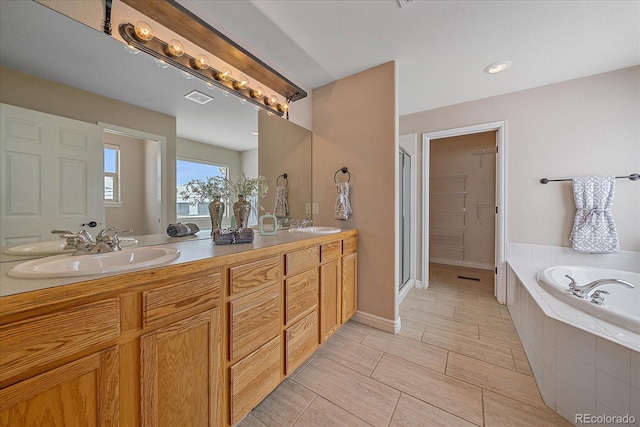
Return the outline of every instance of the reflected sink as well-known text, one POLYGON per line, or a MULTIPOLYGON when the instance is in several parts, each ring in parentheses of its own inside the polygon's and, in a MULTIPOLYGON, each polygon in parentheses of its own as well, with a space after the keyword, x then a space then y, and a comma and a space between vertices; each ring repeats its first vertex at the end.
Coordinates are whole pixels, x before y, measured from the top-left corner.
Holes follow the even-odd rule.
POLYGON ((314 233, 323 234, 328 234, 337 233, 341 231, 341 229, 336 227, 326 226, 308 226, 310 227, 298 228, 293 228, 288 231, 293 232, 314 233))
MULTIPOLYGON (((64 249, 67 240, 61 239, 60 240, 41 242, 27 244, 5 249, 3 252, 8 255, 31 256, 35 256, 54 255, 74 252, 76 249, 64 249)), ((138 242, 135 238, 125 237, 120 237, 119 239, 121 248, 133 247, 137 246, 138 242)))
POLYGON ((15 266, 8 272, 8 276, 20 278, 47 278, 80 276, 107 273, 121 272, 164 264, 178 258, 180 254, 179 249, 159 247, 141 247, 112 252, 76 256, 68 255, 60 255, 28 261, 15 266))

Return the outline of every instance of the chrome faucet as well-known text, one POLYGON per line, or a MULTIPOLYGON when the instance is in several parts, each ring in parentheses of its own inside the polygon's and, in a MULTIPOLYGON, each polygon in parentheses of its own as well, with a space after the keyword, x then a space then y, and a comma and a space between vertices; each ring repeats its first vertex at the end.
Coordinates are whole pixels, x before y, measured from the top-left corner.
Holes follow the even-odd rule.
POLYGON ((300 228, 305 228, 305 227, 313 225, 313 223, 312 219, 308 218, 304 218, 300 223, 300 228))
MULTIPOLYGON (((634 285, 626 281, 618 279, 599 279, 582 286, 578 286, 576 281, 570 275, 564 275, 571 281, 569 285, 569 291, 574 295, 586 299, 591 299, 595 292, 599 292, 595 298, 603 302, 602 294, 609 294, 605 291, 597 291, 597 288, 606 284, 619 284, 631 289, 635 287, 634 285)), ((603 305, 596 302, 595 303, 599 305, 603 305)))
POLYGON ((52 234, 58 234, 61 238, 65 238, 67 243, 64 249, 75 249, 73 256, 117 251, 121 250, 118 237, 121 233, 133 231, 131 229, 127 230, 120 230, 116 227, 110 227, 100 231, 94 240, 90 233, 83 229, 76 233, 62 230, 52 230, 52 234))
POLYGON ((96 238, 96 242, 92 249, 91 249, 90 253, 99 253, 121 251, 120 242, 118 236, 122 233, 128 232, 132 232, 132 229, 124 230, 120 230, 116 227, 108 227, 108 228, 101 230, 98 234, 96 238), (108 234, 112 232, 112 234, 108 234))

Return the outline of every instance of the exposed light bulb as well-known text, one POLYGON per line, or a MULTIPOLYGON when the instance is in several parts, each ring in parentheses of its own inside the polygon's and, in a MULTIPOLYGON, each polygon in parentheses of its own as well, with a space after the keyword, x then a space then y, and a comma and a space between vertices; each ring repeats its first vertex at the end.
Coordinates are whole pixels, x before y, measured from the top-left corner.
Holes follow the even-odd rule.
POLYGON ((284 113, 288 111, 289 109, 289 105, 285 103, 286 104, 277 104, 277 110, 284 113))
POLYGON ((258 87, 249 91, 251 92, 249 93, 252 98, 263 98, 264 96, 264 89, 260 87, 258 87))
POLYGON ((184 53, 184 46, 179 40, 173 39, 169 41, 169 42, 165 49, 165 53, 170 56, 175 57, 179 57, 183 55, 184 53))
POLYGON ((275 105, 278 103, 278 99, 277 96, 273 95, 266 97, 264 101, 266 105, 271 106, 275 105))
POLYGON ((246 89, 249 87, 249 80, 244 76, 242 76, 238 79, 233 81, 233 88, 237 90, 241 90, 246 89))
POLYGON ((232 74, 231 70, 225 67, 223 67, 216 73, 215 77, 217 80, 221 80, 228 81, 232 79, 232 74))
POLYGON ((143 21, 138 21, 134 27, 134 34, 136 38, 140 41, 145 42, 153 39, 153 31, 150 25, 143 21))
POLYGON ((198 54, 191 62, 192 67, 199 70, 204 70, 209 68, 209 61, 208 57, 203 54, 198 54))

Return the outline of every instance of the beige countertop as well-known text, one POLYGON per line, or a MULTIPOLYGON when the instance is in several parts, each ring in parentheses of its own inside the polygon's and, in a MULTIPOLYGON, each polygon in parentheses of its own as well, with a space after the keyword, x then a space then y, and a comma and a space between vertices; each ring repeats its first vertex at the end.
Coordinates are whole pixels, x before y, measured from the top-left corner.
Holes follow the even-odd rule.
MULTIPOLYGON (((132 236, 139 240, 138 246, 160 246, 179 249, 180 257, 175 260, 162 265, 127 271, 126 273, 196 261, 209 258, 233 254, 284 244, 322 237, 337 236, 336 234, 297 233, 282 229, 272 236, 263 236, 256 232, 252 243, 248 243, 225 245, 217 245, 213 243, 210 234, 210 230, 203 230, 193 236, 174 238, 162 234, 142 236, 132 236)), ((96 279, 125 273, 115 273, 58 278, 26 279, 9 277, 7 273, 15 265, 34 258, 8 255, 3 255, 0 264, 0 297, 33 291, 96 279)), ((346 228, 341 231, 350 231, 346 228)))

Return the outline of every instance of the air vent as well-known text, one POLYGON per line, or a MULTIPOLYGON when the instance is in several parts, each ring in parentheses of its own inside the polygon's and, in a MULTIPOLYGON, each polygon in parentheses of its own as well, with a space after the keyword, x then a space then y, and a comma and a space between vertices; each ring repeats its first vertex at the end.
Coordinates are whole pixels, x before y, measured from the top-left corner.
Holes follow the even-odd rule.
POLYGON ((213 98, 200 92, 196 90, 195 90, 184 96, 186 97, 185 98, 200 104, 205 104, 213 100, 213 98))

